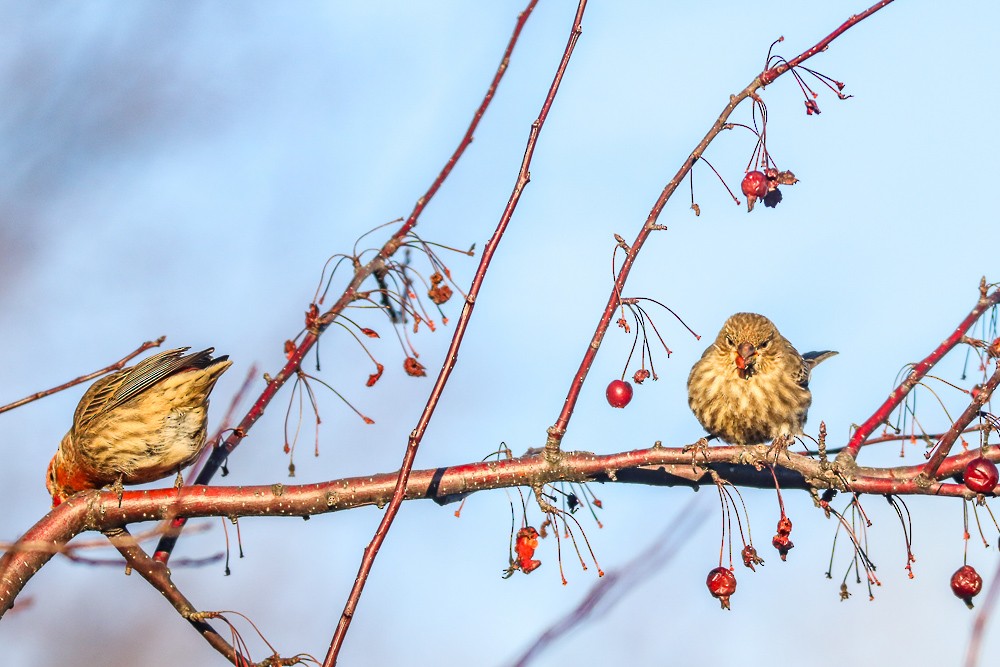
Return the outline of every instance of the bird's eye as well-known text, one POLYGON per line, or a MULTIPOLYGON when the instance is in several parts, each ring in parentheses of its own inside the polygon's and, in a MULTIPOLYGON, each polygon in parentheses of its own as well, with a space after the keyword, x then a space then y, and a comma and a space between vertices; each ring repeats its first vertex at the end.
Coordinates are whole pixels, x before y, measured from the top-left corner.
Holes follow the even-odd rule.
POLYGON ((728 345, 733 346, 734 344, 734 342, 731 336, 727 335, 726 337, 726 341, 728 345))
POLYGON ((764 340, 758 345, 758 349, 763 349, 767 347, 770 341, 771 340, 764 340))

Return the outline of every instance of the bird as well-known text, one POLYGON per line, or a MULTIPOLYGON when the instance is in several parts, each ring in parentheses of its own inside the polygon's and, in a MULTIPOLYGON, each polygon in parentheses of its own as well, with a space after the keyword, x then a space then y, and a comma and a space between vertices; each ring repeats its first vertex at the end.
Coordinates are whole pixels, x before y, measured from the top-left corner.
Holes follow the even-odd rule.
POLYGON ((801 355, 768 318, 760 314, 744 312, 735 314, 728 318, 715 340, 692 367, 688 380, 688 395, 689 405, 695 416, 709 434, 733 445, 744 446, 771 442, 788 444, 792 437, 802 433, 812 398, 808 385, 813 367, 839 353, 832 351, 810 352, 801 355))
POLYGON ((181 484, 180 471, 198 456, 206 441, 208 397, 218 379, 232 364, 227 355, 213 358, 214 347, 187 355, 187 347, 156 353, 135 365, 110 374, 96 381, 84 394, 75 411, 71 428, 62 439, 48 467, 46 485, 55 507, 77 492, 112 485, 121 498, 122 484, 138 484, 156 481, 176 472, 181 484))

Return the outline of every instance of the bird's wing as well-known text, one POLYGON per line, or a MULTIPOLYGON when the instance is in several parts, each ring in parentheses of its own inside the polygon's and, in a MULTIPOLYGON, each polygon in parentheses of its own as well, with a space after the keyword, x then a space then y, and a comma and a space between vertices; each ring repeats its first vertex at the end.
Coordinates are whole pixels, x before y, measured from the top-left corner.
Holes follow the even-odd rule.
POLYGON ((152 356, 135 366, 115 393, 109 405, 109 409, 121 405, 167 377, 185 368, 205 368, 212 360, 213 347, 185 356, 181 355, 190 348, 179 348, 152 356))
POLYGON ((182 356, 190 348, 185 347, 162 352, 146 359, 133 367, 111 375, 96 382, 85 394, 77 408, 75 422, 78 428, 83 427, 100 414, 120 406, 165 378, 184 368, 205 368, 213 362, 222 360, 212 358, 213 348, 182 356))

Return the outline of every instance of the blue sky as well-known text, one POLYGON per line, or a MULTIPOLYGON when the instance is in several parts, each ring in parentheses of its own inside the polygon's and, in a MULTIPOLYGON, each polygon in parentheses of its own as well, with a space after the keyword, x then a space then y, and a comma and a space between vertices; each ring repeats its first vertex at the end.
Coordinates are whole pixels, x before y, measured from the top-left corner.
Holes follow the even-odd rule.
MULTIPOLYGON (((212 416, 217 420, 253 362, 271 373, 281 365, 283 341, 298 332, 324 262, 371 228, 407 214, 456 146, 495 69, 522 3, 160 3, 0 3, 0 88, 0 258, 4 403, 99 367, 163 333, 171 346, 215 347, 236 362, 214 391, 212 416)), ((801 179, 776 209, 736 207, 704 165, 695 172, 696 219, 683 186, 638 261, 625 293, 664 301, 705 339, 696 341, 667 314, 653 313, 674 355, 656 358, 660 381, 641 386, 628 410, 610 410, 603 397, 606 382, 620 374, 632 340, 613 329, 605 340, 565 440, 566 448, 601 452, 694 441, 702 433, 686 405, 686 372, 729 313, 745 309, 767 314, 799 349, 839 349, 814 375, 810 428, 825 420, 836 443, 882 403, 900 367, 929 353, 973 306, 980 276, 997 281, 995 206, 997 7, 984 1, 951 6, 919 1, 892 5, 839 39, 808 65, 847 83, 848 102, 821 90, 821 116, 806 116, 798 89, 787 75, 764 91, 771 155, 801 179)), ((531 180, 485 284, 456 370, 416 461, 421 469, 478 460, 505 442, 516 452, 542 444, 609 294, 614 232, 632 240, 660 191, 727 102, 761 70, 769 43, 784 34, 779 52, 791 58, 865 6, 838 1, 754 12, 733 3, 590 3, 579 45, 536 151, 531 180)), ((773 492, 745 494, 766 567, 754 574, 741 570, 732 612, 722 613, 704 589, 705 574, 717 564, 719 519, 712 489, 699 493, 709 519, 678 539, 679 551, 617 605, 547 651, 535 664, 773 664, 777 656, 821 666, 861 660, 952 664, 963 653, 973 618, 946 584, 963 558, 959 501, 913 499, 916 580, 907 580, 900 527, 883 499, 869 498, 871 552, 883 582, 872 603, 857 584, 849 601, 838 602, 838 582, 825 579, 834 529, 803 493, 785 494, 796 548, 783 564, 766 544, 778 514, 773 492), (928 628, 936 641, 915 641, 928 628)), ((472 496, 459 518, 430 502, 406 504, 379 558, 343 653, 343 664, 507 663, 586 594, 596 578, 565 558, 569 585, 559 583, 554 544, 542 542, 539 571, 504 581, 510 511, 506 493, 472 496)), ((177 583, 201 609, 234 609, 248 614, 281 652, 322 655, 380 511, 367 508, 300 522, 267 518, 240 522, 246 556, 223 578, 220 566, 175 570, 177 583)), ((74 655, 80 664, 131 664, 218 663, 214 653, 138 577, 55 559, 25 589, 23 607, 0 622, 0 643, 15 664, 53 664, 74 655)), ((509 196, 528 134, 564 46, 575 4, 543 0, 526 27, 499 92, 465 157, 421 219, 421 237, 450 245, 483 248, 509 196)), ((366 427, 331 394, 322 394, 321 456, 312 458, 308 436, 296 456, 298 482, 394 470, 432 382, 404 377, 389 326, 368 312, 354 314, 383 333, 373 350, 388 370, 376 389, 364 388, 370 364, 348 337, 332 328, 322 343, 324 378, 378 422, 366 427)), ((1 416, 4 506, 0 539, 14 539, 48 509, 43 473, 84 389, 77 388, 1 416)), ((688 504, 690 490, 601 487, 604 529, 586 528, 605 571, 627 564, 688 504)), ((286 388, 231 462, 227 484, 288 483, 282 433, 286 388)), ((754 145, 749 132, 722 135, 705 155, 736 189, 754 145)), ((201 557, 223 549, 220 523, 207 521, 208 530, 183 540, 179 556, 201 557)), ((415 336, 423 364, 436 373, 452 330, 415 336)), ((929 392, 918 395, 918 417, 929 430, 948 423, 929 392)), ((991 582, 997 554, 972 541, 968 560, 991 582)), ((477 259, 445 257, 460 286, 469 284, 477 259)), ((955 354, 935 374, 961 385, 964 354, 955 354)), ((899 463, 897 448, 865 452, 862 464, 899 463)), ((964 396, 934 384, 951 410, 964 396)), ((835 572, 846 570, 848 555, 839 541, 835 572)), ((983 655, 1000 649, 994 630, 983 655)))

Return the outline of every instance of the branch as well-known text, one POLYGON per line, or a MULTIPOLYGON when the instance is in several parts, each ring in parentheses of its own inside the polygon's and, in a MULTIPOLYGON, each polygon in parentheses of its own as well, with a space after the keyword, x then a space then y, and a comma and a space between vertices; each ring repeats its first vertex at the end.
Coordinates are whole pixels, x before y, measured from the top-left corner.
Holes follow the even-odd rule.
MULTIPOLYGON (((352 509, 366 505, 385 506, 394 495, 400 475, 399 471, 310 484, 230 487, 204 486, 123 492, 121 500, 115 491, 94 491, 77 494, 58 506, 31 528, 0 559, 0 617, 5 613, 28 580, 55 554, 52 544, 65 544, 79 533, 90 530, 106 531, 140 521, 217 516, 231 517, 262 516, 301 517, 352 509)), ((767 445, 743 447, 727 446, 698 449, 654 447, 604 455, 587 452, 564 452, 556 465, 537 451, 517 458, 413 471, 408 477, 403 500, 430 499, 446 505, 474 492, 523 486, 536 488, 556 482, 600 482, 700 487, 712 483, 710 469, 729 482, 746 487, 773 488, 774 478, 766 467, 775 457, 767 445)), ((829 489, 868 494, 933 495, 973 499, 978 496, 963 484, 925 481, 921 475, 924 465, 880 468, 838 465, 794 453, 781 454, 776 470, 782 489, 829 489)), ((1000 462, 1000 446, 948 456, 936 471, 938 481, 962 472, 969 461, 979 456, 1000 462)))
POLYGON ((170 572, 166 565, 150 557, 124 527, 105 530, 106 537, 125 559, 128 567, 133 569, 163 595, 179 614, 193 626, 195 630, 205 638, 207 642, 237 667, 253 667, 252 661, 238 652, 235 647, 229 645, 208 623, 196 616, 197 610, 177 588, 170 576, 170 572))
POLYGON ((798 56, 787 62, 783 62, 776 66, 767 70, 760 75, 761 84, 767 86, 780 76, 815 55, 826 50, 833 41, 849 29, 861 21, 890 4, 894 0, 882 0, 860 13, 853 15, 832 33, 798 56))
MULTIPOLYGON (((420 417, 409 438, 391 499, 370 543, 365 548, 359 570, 334 633, 323 666, 330 667, 335 664, 377 554, 405 498, 408 480, 419 446, 457 361, 458 354, 488 269, 519 202, 523 191, 530 179, 530 166, 537 141, 563 77, 581 30, 581 23, 587 0, 580 0, 568 42, 547 95, 537 118, 532 124, 521 166, 511 195, 493 234, 484 247, 479 266, 473 279, 443 364, 420 417)), ((537 4, 537 0, 531 0, 526 8, 519 16, 498 74, 502 73, 523 26, 537 4)))
POLYGON ((151 348, 159 347, 165 340, 166 336, 162 336, 154 341, 146 341, 135 350, 116 362, 94 372, 81 376, 50 389, 41 391, 0 407, 0 414, 37 400, 114 371, 121 370, 131 360, 151 348))
POLYGON ((662 229, 657 222, 667 202, 693 166, 701 157, 709 145, 726 126, 726 121, 743 100, 755 96, 756 90, 772 82, 791 68, 827 48, 830 43, 848 29, 893 1, 883 0, 864 12, 854 16, 825 38, 789 62, 763 72, 738 94, 733 95, 707 133, 690 154, 671 180, 665 186, 632 244, 625 251, 625 257, 595 331, 577 371, 572 380, 562 409, 553 425, 548 430, 546 450, 550 457, 557 457, 564 436, 588 374, 619 303, 622 291, 638 254, 652 231, 662 229))
MULTIPOLYGON (((471 143, 475 132, 492 99, 509 63, 509 59, 523 24, 520 18, 496 73, 462 140, 424 195, 418 199, 409 217, 379 250, 372 260, 363 265, 356 263, 355 274, 337 301, 324 313, 317 318, 314 324, 306 333, 301 342, 291 353, 285 366, 269 380, 267 385, 243 419, 226 439, 213 449, 209 458, 195 480, 195 484, 208 484, 246 435, 284 384, 296 375, 306 354, 316 345, 322 332, 359 296, 360 287, 372 274, 384 269, 386 260, 396 253, 405 238, 416 225, 419 217, 471 143)), ((154 557, 161 562, 167 562, 183 527, 182 521, 176 526, 178 533, 163 538, 157 546, 154 557)), ((524 14, 529 14, 538 0, 533 0, 524 14)))
POLYGON ((950 350, 963 341, 965 334, 988 308, 1000 303, 1000 289, 996 289, 988 295, 985 277, 980 282, 980 297, 971 311, 959 324, 955 331, 924 359, 913 366, 910 373, 890 394, 887 400, 860 426, 856 429, 845 450, 838 455, 838 460, 856 459, 858 454, 868 437, 877 427, 886 422, 893 411, 920 381, 950 350))
POLYGON ((978 394, 972 400, 970 404, 938 442, 936 449, 924 468, 923 473, 927 479, 933 479, 936 475, 941 463, 946 459, 959 435, 973 420, 981 414, 982 406, 992 395, 1000 383, 1000 363, 998 363, 997 369, 978 394))

